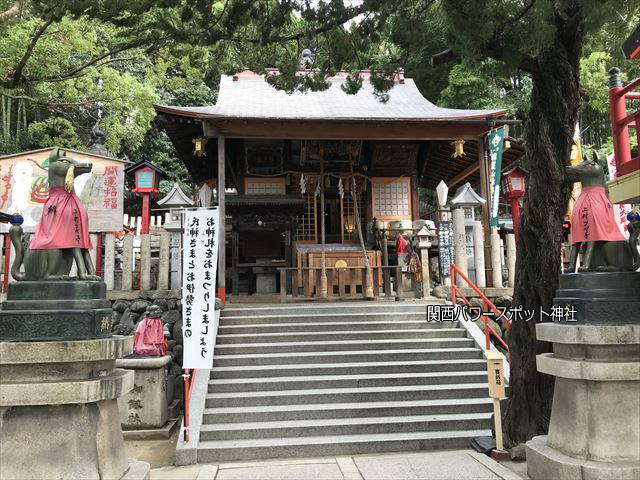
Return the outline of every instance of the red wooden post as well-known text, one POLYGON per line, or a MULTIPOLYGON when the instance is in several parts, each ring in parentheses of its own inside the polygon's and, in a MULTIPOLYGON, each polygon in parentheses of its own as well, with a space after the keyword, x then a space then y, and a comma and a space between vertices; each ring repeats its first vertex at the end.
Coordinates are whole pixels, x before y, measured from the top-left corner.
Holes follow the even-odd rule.
POLYGON ((512 197, 511 199, 513 230, 516 241, 518 237, 518 228, 520 211, 519 200, 520 199, 512 197))
POLYGON ((616 168, 619 175, 621 174, 621 166, 631 160, 629 144, 628 125, 621 125, 621 120, 627 116, 625 95, 621 92, 623 88, 619 69, 615 67, 609 70, 609 94, 610 114, 612 129, 616 168))
POLYGON ((141 234, 149 234, 150 212, 150 193, 143 193, 142 196, 143 203, 142 204, 142 221, 141 234))

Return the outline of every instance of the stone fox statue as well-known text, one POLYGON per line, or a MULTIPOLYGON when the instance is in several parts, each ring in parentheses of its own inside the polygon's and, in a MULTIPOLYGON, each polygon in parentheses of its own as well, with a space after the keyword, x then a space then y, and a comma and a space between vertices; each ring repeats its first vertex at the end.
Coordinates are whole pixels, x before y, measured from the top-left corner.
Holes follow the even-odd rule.
POLYGON ((91 172, 92 165, 74 160, 61 153, 59 148, 55 148, 50 155, 48 171, 49 183, 49 197, 43 207, 43 212, 27 251, 23 242, 23 228, 17 223, 13 223, 10 229, 10 236, 17 255, 11 269, 12 277, 18 281, 27 280, 68 280, 74 260, 77 267, 78 278, 85 280, 99 280, 88 251, 93 248, 89 235, 88 217, 85 209, 74 191, 74 178, 79 175, 91 172), (24 273, 20 272, 20 266, 24 263, 24 273))
POLYGON ((584 261, 579 271, 626 271, 635 270, 640 267, 640 254, 637 247, 638 231, 640 229, 636 222, 632 222, 629 226, 630 237, 628 242, 621 233, 614 219, 613 208, 607 194, 605 185, 604 172, 596 153, 591 160, 587 158, 580 164, 566 167, 572 182, 582 182, 582 189, 573 209, 571 230, 572 244, 568 271, 574 273, 578 255, 582 246, 586 245, 584 261))

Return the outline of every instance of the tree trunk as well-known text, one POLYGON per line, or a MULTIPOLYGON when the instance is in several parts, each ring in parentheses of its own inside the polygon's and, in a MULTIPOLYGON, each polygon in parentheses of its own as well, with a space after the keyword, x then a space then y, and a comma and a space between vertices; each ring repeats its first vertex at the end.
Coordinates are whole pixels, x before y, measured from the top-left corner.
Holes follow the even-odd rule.
POLYGON ((552 351, 549 343, 536 341, 535 326, 540 317, 540 310, 550 312, 560 273, 560 252, 562 240, 562 222, 567 209, 570 190, 565 167, 569 161, 573 135, 581 99, 578 72, 583 38, 583 28, 580 7, 573 4, 573 11, 556 12, 557 34, 552 46, 535 58, 536 66, 532 72, 533 87, 530 112, 525 123, 524 136, 529 175, 519 227, 514 296, 514 305, 521 305, 523 309, 536 311, 532 321, 513 321, 509 332, 508 342, 512 358, 509 401, 505 412, 504 425, 505 443, 509 446, 525 442, 536 435, 547 434, 553 394, 553 377, 538 373, 536 367, 536 354, 552 351))

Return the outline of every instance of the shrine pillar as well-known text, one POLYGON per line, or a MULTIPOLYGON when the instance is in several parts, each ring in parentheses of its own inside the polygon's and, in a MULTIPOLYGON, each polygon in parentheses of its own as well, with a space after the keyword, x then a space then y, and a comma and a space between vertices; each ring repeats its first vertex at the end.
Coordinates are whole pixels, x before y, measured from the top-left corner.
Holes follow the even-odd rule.
POLYGON ((226 156, 225 147, 225 137, 222 135, 218 135, 218 172, 217 195, 219 214, 219 230, 218 263, 218 267, 217 284, 218 282, 217 296, 223 303, 226 303, 226 235, 226 226, 225 193, 226 189, 225 180, 225 160, 226 156))
POLYGON ((486 288, 486 276, 485 267, 484 248, 483 227, 481 223, 477 223, 473 225, 473 237, 474 259, 475 268, 476 284, 480 288, 486 288))

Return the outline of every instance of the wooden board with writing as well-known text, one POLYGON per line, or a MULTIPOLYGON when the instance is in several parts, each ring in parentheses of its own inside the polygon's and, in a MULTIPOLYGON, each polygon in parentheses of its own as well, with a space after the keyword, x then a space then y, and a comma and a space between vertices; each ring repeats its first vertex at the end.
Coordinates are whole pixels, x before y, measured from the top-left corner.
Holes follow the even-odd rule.
POLYGON ((453 230, 452 221, 443 221, 439 223, 438 230, 439 252, 439 262, 441 275, 446 276, 450 276, 450 266, 453 262, 455 257, 453 239, 453 230))

